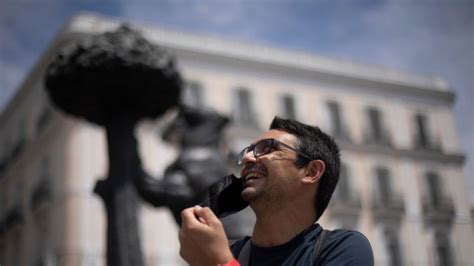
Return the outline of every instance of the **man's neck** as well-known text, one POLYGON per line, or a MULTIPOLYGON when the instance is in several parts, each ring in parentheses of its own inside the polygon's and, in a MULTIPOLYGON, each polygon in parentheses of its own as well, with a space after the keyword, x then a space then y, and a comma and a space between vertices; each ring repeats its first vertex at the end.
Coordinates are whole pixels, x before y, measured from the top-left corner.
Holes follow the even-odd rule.
POLYGON ((269 247, 281 245, 288 242, 315 222, 316 215, 314 209, 310 208, 296 208, 292 206, 274 208, 268 209, 264 212, 255 209, 256 217, 257 217, 256 222, 252 236, 252 240, 255 245, 263 247, 269 247))

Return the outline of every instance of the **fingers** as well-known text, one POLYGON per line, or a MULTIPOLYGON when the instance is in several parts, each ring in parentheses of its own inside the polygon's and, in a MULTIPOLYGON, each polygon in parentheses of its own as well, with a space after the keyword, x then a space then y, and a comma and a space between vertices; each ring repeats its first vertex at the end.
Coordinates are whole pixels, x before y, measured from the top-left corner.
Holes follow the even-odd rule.
POLYGON ((198 230, 206 230, 212 228, 217 228, 222 227, 222 223, 220 221, 212 211, 210 208, 206 207, 204 208, 200 206, 194 206, 196 207, 187 208, 181 212, 182 223, 181 228, 193 229, 192 228, 196 229, 201 228, 198 230))
POLYGON ((182 227, 188 227, 186 228, 202 225, 208 225, 208 223, 205 218, 201 216, 201 214, 200 209, 204 209, 203 208, 199 206, 189 208, 185 209, 181 212, 182 223, 182 227))
POLYGON ((180 256, 186 260, 188 260, 191 255, 189 246, 192 246, 194 242, 192 231, 196 229, 195 225, 199 223, 194 213, 194 208, 186 208, 181 213, 182 222, 181 227, 179 231, 178 237, 180 244, 180 256))
POLYGON ((203 220, 205 224, 212 226, 220 225, 221 223, 220 221, 212 211, 210 208, 206 207, 203 208, 199 206, 194 207, 195 215, 198 217, 201 222, 203 220))
POLYGON ((186 226, 187 227, 192 224, 193 224, 196 219, 195 215, 194 214, 194 208, 186 208, 188 209, 184 209, 181 213, 182 222, 182 226, 186 226))
POLYGON ((182 224, 179 234, 180 248, 180 254, 183 259, 191 265, 215 265, 230 261, 233 257, 228 246, 228 241, 222 225, 219 220, 209 208, 203 208, 199 206, 185 209, 181 212, 182 224))

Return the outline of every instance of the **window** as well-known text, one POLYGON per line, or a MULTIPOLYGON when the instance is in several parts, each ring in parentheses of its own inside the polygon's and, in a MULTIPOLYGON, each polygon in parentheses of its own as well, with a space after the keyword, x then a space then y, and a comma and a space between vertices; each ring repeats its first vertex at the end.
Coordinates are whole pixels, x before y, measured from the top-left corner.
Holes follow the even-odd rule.
POLYGON ((293 99, 295 98, 290 95, 285 95, 281 98, 282 114, 281 114, 284 118, 296 120, 296 117, 295 100, 293 99))
POLYGON ((46 128, 46 127, 51 119, 52 113, 51 105, 50 107, 46 101, 43 106, 37 119, 36 126, 36 131, 38 134, 41 133, 44 128, 46 128))
POLYGON ((328 101, 327 104, 331 122, 331 130, 333 134, 337 135, 341 135, 342 133, 342 123, 341 119, 340 108, 338 103, 333 101, 328 101))
POLYGON ((428 203, 433 207, 439 207, 441 204, 442 196, 440 180, 438 174, 431 172, 430 172, 426 174, 426 179, 428 198, 428 203))
POLYGON ((374 138, 378 140, 382 139, 383 136, 382 133, 381 115, 380 111, 374 108, 369 108, 368 110, 368 114, 370 126, 370 135, 374 138))
POLYGON ((201 84, 197 82, 193 81, 189 82, 187 82, 181 96, 182 98, 182 102, 187 105, 194 107, 199 107, 203 106, 203 88, 201 84))
POLYGON ((367 109, 368 129, 367 141, 370 142, 378 144, 388 144, 388 137, 384 128, 383 122, 383 118, 382 113, 378 109, 374 107, 371 107, 367 109))
POLYGON ((376 177, 377 189, 376 194, 378 203, 383 206, 387 206, 390 204, 392 197, 391 185, 390 174, 388 169, 384 167, 377 167, 375 171, 376 173, 376 177))
POLYGON ((426 115, 422 114, 416 114, 414 119, 415 121, 415 125, 416 129, 415 138, 414 143, 415 141, 415 147, 419 148, 430 149, 439 149, 439 145, 436 145, 432 135, 430 134, 429 129, 428 122, 428 118, 426 115))
POLYGON ((15 160, 20 156, 23 151, 24 147, 26 143, 26 124, 24 120, 22 120, 19 124, 18 130, 14 147, 13 148, 10 155, 10 160, 15 160))
POLYGON ((49 159, 46 157, 42 159, 41 164, 38 170, 38 179, 33 191, 31 198, 31 204, 34 223, 37 238, 35 239, 36 243, 36 256, 32 258, 38 265, 52 265, 52 255, 50 252, 50 237, 52 228, 50 228, 52 208, 50 200, 51 200, 52 194, 51 172, 50 171, 51 167, 49 159))
POLYGON ((334 136, 339 138, 348 139, 348 134, 344 125, 343 120, 341 108, 339 104, 335 101, 328 101, 326 105, 328 110, 331 126, 331 132, 334 136))
POLYGON ((236 94, 234 98, 233 105, 233 114, 234 122, 238 125, 244 127, 253 127, 257 125, 255 117, 255 113, 252 104, 251 94, 248 89, 241 88, 236 90, 236 94))
POLYGON ((348 173, 348 169, 347 165, 343 164, 341 164, 340 172, 340 176, 336 189, 335 193, 336 195, 335 196, 343 202, 347 202, 351 200, 351 192, 348 173))
POLYGON ((425 116, 421 114, 417 114, 415 117, 416 124, 417 128, 417 144, 422 147, 427 147, 429 144, 429 138, 427 134, 427 130, 426 126, 427 120, 426 116, 425 116))
POLYGON ((389 265, 394 266, 399 266, 403 265, 400 246, 399 239, 397 232, 398 230, 391 229, 387 229, 385 232, 386 247, 388 254, 389 258, 388 259, 389 265))
POLYGON ((448 265, 454 265, 452 254, 450 241, 448 236, 446 233, 438 232, 435 235, 435 243, 437 256, 437 265, 441 266, 448 265))

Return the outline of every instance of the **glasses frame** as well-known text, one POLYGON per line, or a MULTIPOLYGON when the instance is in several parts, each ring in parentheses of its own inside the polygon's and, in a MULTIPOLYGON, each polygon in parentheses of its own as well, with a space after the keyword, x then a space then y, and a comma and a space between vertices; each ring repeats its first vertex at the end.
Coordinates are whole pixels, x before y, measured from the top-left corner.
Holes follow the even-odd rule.
POLYGON ((293 151, 310 161, 314 160, 309 156, 299 151, 295 148, 278 140, 271 138, 267 139, 265 139, 261 140, 242 149, 238 157, 238 164, 241 165, 246 154, 250 152, 252 152, 255 159, 256 158, 268 154, 274 151, 276 146, 280 145, 293 151), (261 152, 263 153, 257 154, 254 148, 258 145, 264 142, 267 142, 270 141, 270 148, 266 151, 261 152))

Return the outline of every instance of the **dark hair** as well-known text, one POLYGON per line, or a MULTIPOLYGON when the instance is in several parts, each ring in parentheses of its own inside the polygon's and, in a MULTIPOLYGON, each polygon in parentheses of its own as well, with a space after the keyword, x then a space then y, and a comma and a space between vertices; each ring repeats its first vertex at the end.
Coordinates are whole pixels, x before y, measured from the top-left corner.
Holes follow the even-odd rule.
MULTIPOLYGON (((337 184, 339 178, 340 168, 340 152, 338 147, 333 138, 326 134, 318 126, 310 126, 291 119, 284 119, 277 116, 273 119, 269 129, 281 130, 297 137, 296 147, 298 151, 316 160, 322 160, 325 165, 325 171, 320 179, 318 189, 315 196, 315 201, 316 219, 319 219, 327 207, 337 184)), ((309 160, 299 154, 295 163, 297 167, 305 167, 309 162, 309 160)))

